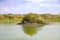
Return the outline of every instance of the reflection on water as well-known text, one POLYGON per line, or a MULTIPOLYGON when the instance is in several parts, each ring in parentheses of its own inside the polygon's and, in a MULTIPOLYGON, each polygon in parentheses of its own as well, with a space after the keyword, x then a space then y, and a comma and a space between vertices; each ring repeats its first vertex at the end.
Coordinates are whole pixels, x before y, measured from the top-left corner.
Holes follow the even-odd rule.
POLYGON ((0 23, 0 40, 60 40, 60 23, 54 23, 52 24, 47 25, 43 26, 33 25, 23 25, 23 26, 21 25, 9 24, 10 25, 6 24, 8 25, 3 24, 1 25, 0 23))
POLYGON ((37 33, 38 28, 42 29, 42 26, 44 25, 37 26, 39 25, 23 25, 23 29, 24 33, 25 33, 31 36, 37 33))

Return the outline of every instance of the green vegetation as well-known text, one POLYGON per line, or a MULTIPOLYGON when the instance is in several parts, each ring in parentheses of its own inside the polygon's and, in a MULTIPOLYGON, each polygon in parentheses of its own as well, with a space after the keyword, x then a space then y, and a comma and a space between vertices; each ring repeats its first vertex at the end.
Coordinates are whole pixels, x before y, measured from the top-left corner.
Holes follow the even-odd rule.
POLYGON ((29 23, 27 22, 34 23, 39 23, 44 24, 46 22, 60 22, 60 14, 48 14, 50 13, 46 14, 48 13, 44 14, 39 14, 33 13, 29 13, 27 14, 22 15, 20 14, 0 14, 0 23, 6 23, 4 24, 8 23, 6 24, 11 23, 22 23, 20 22, 24 23, 26 22, 29 23))
POLYGON ((35 23, 44 24, 45 22, 45 20, 41 17, 39 15, 30 13, 31 14, 28 14, 24 15, 23 20, 22 18, 22 23, 35 23))
POLYGON ((10 23, 8 24, 12 23, 16 23, 21 22, 21 21, 23 17, 22 15, 18 14, 0 14, 0 23, 5 24, 6 24, 10 23))
POLYGON ((41 15, 46 21, 47 22, 60 22, 60 14, 43 14, 41 15))

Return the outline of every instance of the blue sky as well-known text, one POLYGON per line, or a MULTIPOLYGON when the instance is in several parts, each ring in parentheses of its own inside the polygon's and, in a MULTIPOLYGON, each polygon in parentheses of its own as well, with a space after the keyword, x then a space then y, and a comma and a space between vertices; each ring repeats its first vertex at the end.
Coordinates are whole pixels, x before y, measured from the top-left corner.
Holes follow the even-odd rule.
POLYGON ((0 0, 0 13, 14 13, 19 14, 17 13, 23 14, 31 12, 38 13, 55 13, 53 14, 58 13, 60 13, 60 0, 0 0))

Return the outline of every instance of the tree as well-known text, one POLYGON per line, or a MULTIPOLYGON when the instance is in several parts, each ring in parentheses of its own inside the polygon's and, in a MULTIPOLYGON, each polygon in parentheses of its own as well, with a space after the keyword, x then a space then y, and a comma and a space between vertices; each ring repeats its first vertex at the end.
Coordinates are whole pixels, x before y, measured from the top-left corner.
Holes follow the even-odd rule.
POLYGON ((43 18, 41 17, 39 16, 41 15, 30 13, 25 15, 24 16, 24 17, 22 21, 22 23, 28 22, 31 23, 41 23, 41 24, 45 23, 43 18))

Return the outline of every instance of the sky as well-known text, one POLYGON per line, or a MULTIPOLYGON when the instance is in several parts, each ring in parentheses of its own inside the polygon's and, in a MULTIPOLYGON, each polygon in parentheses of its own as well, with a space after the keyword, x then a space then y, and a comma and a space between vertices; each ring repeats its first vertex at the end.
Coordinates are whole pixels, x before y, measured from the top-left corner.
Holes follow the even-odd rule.
POLYGON ((60 13, 60 0, 0 0, 0 14, 8 13, 19 14, 17 13, 22 14, 23 14, 31 12, 36 13, 50 13, 55 14, 60 13))

